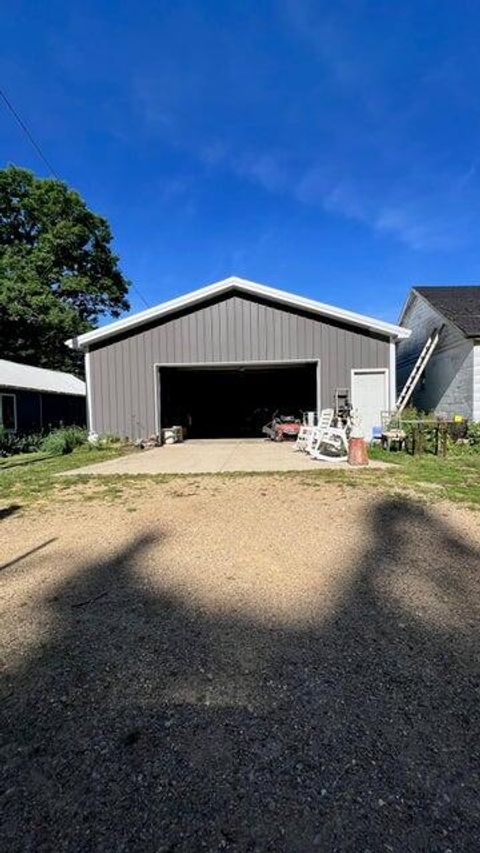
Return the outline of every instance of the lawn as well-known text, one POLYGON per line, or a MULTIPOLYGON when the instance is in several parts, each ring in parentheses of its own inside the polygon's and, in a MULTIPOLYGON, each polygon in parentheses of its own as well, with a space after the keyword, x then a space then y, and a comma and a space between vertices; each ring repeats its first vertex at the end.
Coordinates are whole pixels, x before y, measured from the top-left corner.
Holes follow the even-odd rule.
POLYGON ((402 487, 412 488, 423 496, 437 497, 457 502, 464 502, 476 508, 480 507, 480 452, 466 451, 451 451, 446 458, 438 457, 430 453, 415 457, 404 453, 394 453, 376 449, 371 452, 372 457, 395 464, 395 468, 382 471, 380 476, 382 484, 390 483, 402 487))
MULTIPOLYGON (((319 466, 318 471, 282 473, 282 478, 299 478, 310 485, 319 488, 326 482, 337 482, 349 487, 380 489, 388 493, 414 493, 431 502, 440 499, 464 503, 473 508, 480 508, 480 453, 453 451, 445 459, 428 454, 414 457, 405 454, 372 449, 370 457, 392 463, 389 469, 341 470, 323 469, 319 466)), ((26 454, 0 460, 0 505, 5 513, 12 506, 19 508, 43 499, 68 498, 68 494, 82 486, 81 494, 84 500, 106 499, 113 501, 136 492, 146 480, 162 482, 191 475, 118 475, 97 477, 85 475, 63 478, 56 476, 71 469, 112 459, 126 451, 116 448, 93 449, 89 447, 79 447, 70 454, 52 457, 41 453, 26 454)), ((254 476, 250 474, 220 474, 220 478, 254 476)), ((273 472, 270 476, 280 476, 273 472)))
POLYGON ((453 452, 445 459, 430 454, 414 457, 402 452, 388 452, 376 448, 369 451, 370 458, 388 462, 391 467, 379 470, 371 468, 345 470, 345 469, 305 472, 301 475, 305 483, 320 489, 324 482, 338 483, 351 488, 369 488, 389 494, 415 495, 430 503, 440 500, 466 504, 471 509, 480 509, 480 453, 464 452, 453 452))
POLYGON ((41 498, 50 497, 61 487, 63 481, 56 476, 63 471, 98 462, 105 461, 121 454, 122 451, 117 448, 110 448, 98 449, 86 446, 76 448, 72 453, 60 456, 49 456, 41 452, 26 454, 0 459, 0 505, 5 511, 10 505, 23 506, 41 498))

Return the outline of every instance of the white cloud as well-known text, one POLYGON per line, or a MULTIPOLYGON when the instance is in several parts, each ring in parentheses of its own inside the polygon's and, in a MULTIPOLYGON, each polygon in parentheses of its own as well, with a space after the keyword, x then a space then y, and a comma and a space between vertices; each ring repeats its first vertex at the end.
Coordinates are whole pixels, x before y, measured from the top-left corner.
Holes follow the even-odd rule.
MULTIPOLYGON (((466 97, 463 77, 457 62, 447 60, 431 67, 411 38, 413 24, 398 9, 391 21, 385 12, 379 12, 375 20, 383 15, 384 34, 364 27, 365 7, 362 3, 319 4, 309 0, 284 0, 279 5, 286 35, 294 48, 302 50, 304 76, 295 101, 295 91, 282 103, 275 88, 274 65, 271 78, 262 51, 257 52, 252 32, 246 41, 249 45, 249 63, 243 63, 239 74, 238 39, 231 43, 224 32, 214 62, 204 50, 191 62, 179 68, 163 53, 157 74, 152 78, 139 75, 135 85, 136 104, 149 134, 185 153, 209 175, 227 173, 258 186, 268 193, 287 195, 299 204, 315 206, 330 214, 359 222, 383 238, 393 238, 416 250, 437 251, 467 244, 476 238, 480 201, 474 137, 463 143, 463 154, 454 159, 442 136, 441 113, 443 93, 451 105, 466 97), (412 71, 404 51, 415 50, 416 72, 412 71), (226 89, 218 83, 219 57, 223 62, 226 89), (226 113, 226 121, 218 114, 219 104, 226 113)), ((173 195, 182 193, 174 182, 168 191, 173 195)))

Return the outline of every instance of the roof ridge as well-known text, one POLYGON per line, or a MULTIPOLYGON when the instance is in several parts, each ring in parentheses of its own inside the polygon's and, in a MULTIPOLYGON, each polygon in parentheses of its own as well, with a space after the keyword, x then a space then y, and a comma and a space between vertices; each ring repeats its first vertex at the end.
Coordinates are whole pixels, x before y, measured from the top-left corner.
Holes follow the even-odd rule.
POLYGON ((353 325, 362 326, 390 337, 399 338, 408 337, 409 331, 394 324, 325 303, 313 299, 236 276, 232 276, 186 293, 158 305, 66 341, 67 345, 75 349, 86 349, 90 343, 104 339, 182 309, 237 288, 242 291, 305 310, 334 318, 353 325))

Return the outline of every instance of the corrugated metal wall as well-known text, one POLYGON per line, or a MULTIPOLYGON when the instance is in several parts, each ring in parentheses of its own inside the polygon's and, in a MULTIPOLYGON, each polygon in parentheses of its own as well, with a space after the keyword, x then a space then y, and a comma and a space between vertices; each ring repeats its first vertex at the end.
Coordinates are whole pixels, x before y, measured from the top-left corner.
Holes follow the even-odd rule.
POLYGON ((155 432, 155 390, 153 364, 158 363, 191 363, 304 359, 321 359, 321 407, 332 405, 334 387, 350 387, 350 368, 389 367, 389 343, 387 339, 356 328, 344 326, 310 315, 299 313, 238 295, 231 295, 145 329, 134 330, 130 335, 96 348, 90 353, 90 396, 91 428, 98 432, 110 432, 134 438, 147 436, 155 432))

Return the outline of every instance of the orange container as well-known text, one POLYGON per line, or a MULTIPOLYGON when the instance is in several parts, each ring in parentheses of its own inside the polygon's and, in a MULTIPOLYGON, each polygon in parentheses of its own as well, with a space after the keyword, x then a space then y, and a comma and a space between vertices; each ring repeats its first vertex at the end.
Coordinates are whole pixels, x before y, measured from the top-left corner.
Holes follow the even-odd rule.
POLYGON ((350 438, 348 444, 348 464, 355 466, 364 466, 369 464, 367 448, 367 444, 363 438, 350 438))

